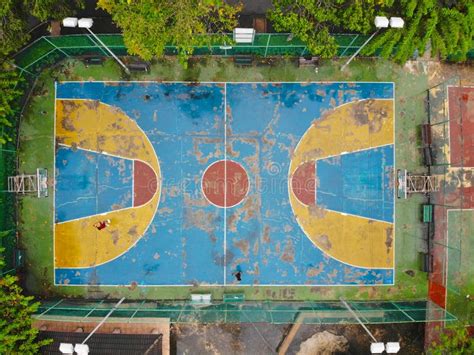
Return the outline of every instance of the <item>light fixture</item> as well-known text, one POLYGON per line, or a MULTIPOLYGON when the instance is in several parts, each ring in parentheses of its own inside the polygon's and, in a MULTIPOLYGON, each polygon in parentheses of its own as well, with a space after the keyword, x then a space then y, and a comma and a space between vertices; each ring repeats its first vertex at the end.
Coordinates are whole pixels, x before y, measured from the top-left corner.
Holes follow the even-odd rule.
POLYGON ((62 23, 64 27, 73 28, 77 27, 78 21, 78 19, 74 17, 67 17, 63 19, 62 23))
POLYGON ((78 355, 85 355, 89 354, 89 348, 87 344, 76 344, 74 348, 74 349, 77 354, 78 355))
POLYGON ((375 343, 371 343, 370 350, 372 354, 380 354, 384 352, 385 350, 385 346, 383 342, 377 342, 375 343))
POLYGON ((386 352, 392 354, 398 353, 400 350, 400 343, 398 342, 387 342, 386 345, 386 352))
POLYGON ((389 20, 387 17, 383 16, 376 16, 374 20, 374 24, 376 28, 387 28, 389 25, 389 20))
POLYGON ((74 348, 73 344, 69 343, 60 343, 59 350, 62 354, 73 354, 74 352, 74 348))
POLYGON ((390 27, 395 28, 403 28, 404 26, 404 20, 402 18, 398 17, 391 17, 389 23, 390 21, 390 27))
POLYGON ((78 20, 78 26, 79 28, 83 28, 90 29, 92 27, 93 23, 93 19, 89 18, 82 18, 78 20))
POLYGON ((131 74, 128 68, 105 44, 91 29, 94 23, 92 18, 84 18, 78 19, 74 17, 67 17, 63 19, 62 23, 64 27, 73 28, 77 27, 86 29, 100 45, 102 45, 107 51, 124 69, 127 74, 131 74))

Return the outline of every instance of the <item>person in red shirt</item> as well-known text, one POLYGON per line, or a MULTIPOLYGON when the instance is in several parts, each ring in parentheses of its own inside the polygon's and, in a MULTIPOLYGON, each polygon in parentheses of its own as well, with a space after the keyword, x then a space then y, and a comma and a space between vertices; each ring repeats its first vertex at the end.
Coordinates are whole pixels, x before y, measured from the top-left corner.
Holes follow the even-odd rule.
POLYGON ((98 231, 102 230, 106 228, 110 225, 111 222, 110 219, 106 219, 108 220, 100 221, 94 224, 94 226, 98 231))

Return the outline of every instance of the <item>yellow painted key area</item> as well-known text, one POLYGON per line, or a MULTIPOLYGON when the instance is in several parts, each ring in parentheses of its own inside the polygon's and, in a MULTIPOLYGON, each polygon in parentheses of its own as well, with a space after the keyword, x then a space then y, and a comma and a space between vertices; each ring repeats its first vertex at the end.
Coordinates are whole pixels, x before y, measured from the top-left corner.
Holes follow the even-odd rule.
POLYGON ((107 105, 96 100, 58 100, 56 102, 56 143, 72 147, 129 159, 143 161, 153 169, 156 175, 158 187, 152 198, 142 206, 113 211, 97 216, 92 216, 55 224, 54 242, 55 252, 55 268, 75 268, 96 266, 105 263, 118 257, 134 246, 146 231, 153 218, 159 202, 161 177, 159 163, 155 152, 150 142, 145 134, 134 121, 118 108, 107 105), (97 221, 111 219, 111 225, 105 229, 99 231, 93 226, 97 221))
MULTIPOLYGON (((291 206, 299 224, 310 240, 318 247, 328 255, 340 261, 354 266, 372 268, 392 268, 394 264, 394 224, 327 210, 318 205, 308 206, 301 203, 289 187, 291 206)), ((347 153, 394 143, 394 123, 393 100, 378 99, 357 101, 340 106, 324 114, 322 118, 314 122, 301 139, 294 152, 289 171, 289 179, 301 164, 347 153)), ((318 181, 316 181, 316 192, 318 187, 318 181)))

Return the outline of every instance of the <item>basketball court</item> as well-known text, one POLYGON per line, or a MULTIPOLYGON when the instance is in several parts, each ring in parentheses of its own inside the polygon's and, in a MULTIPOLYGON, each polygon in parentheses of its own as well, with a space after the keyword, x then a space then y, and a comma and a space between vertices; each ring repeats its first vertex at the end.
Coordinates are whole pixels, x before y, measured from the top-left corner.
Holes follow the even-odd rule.
POLYGON ((163 82, 61 82, 56 84, 55 117, 55 194, 54 249, 55 285, 127 285, 156 286, 223 285, 247 286, 256 285, 392 285, 394 281, 394 200, 394 83, 211 83, 163 82), (100 230, 94 226, 108 220, 108 226, 100 230), (239 283, 235 276, 239 271, 242 279, 239 283))

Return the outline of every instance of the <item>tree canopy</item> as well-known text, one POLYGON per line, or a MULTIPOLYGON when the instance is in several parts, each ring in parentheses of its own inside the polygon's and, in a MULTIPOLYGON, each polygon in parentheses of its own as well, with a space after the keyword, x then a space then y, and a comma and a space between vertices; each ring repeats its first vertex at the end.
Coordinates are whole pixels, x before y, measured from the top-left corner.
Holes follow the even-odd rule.
MULTIPOLYGON (((39 306, 39 302, 33 302, 33 297, 23 295, 21 287, 17 283, 17 277, 9 275, 0 276, 0 354, 38 354, 41 347, 50 343, 52 340, 46 340, 38 341, 37 336, 39 332, 33 325, 32 315, 36 312, 39 306)), ((0 271, 4 265, 4 260, 0 257, 0 271)), ((0 247, 0 256, 4 250, 0 247)), ((0 238, 4 236, 0 231, 0 238)))
POLYGON ((405 21, 405 27, 401 29, 388 29, 376 37, 363 53, 372 54, 381 47, 381 55, 387 58, 391 56, 398 62, 403 63, 411 57, 417 51, 422 56, 427 48, 431 48, 431 55, 443 59, 455 56, 457 60, 465 60, 468 52, 473 47, 474 23, 474 2, 470 0, 447 1, 439 0, 399 0, 394 3, 393 7, 387 10, 395 16, 401 16, 405 21))
POLYGON ((380 50, 380 54, 387 58, 391 56, 398 62, 402 63, 407 60, 417 51, 422 54, 430 47, 432 56, 438 56, 442 59, 449 57, 464 61, 468 52, 473 46, 474 22, 474 2, 470 0, 365 0, 334 0, 330 1, 318 0, 273 0, 274 9, 269 12, 269 17, 273 22, 276 30, 290 32, 304 41, 312 54, 328 58, 333 57, 336 53, 337 47, 335 39, 330 33, 339 32, 346 32, 367 33, 375 30, 373 22, 376 15, 403 17, 406 26, 402 29, 390 29, 382 30, 362 53, 370 55, 380 50))
POLYGON ((474 354, 474 339, 469 335, 468 324, 464 324, 461 322, 455 322, 454 324, 450 325, 446 328, 437 327, 437 331, 439 332, 439 341, 431 344, 428 350, 427 354, 434 355, 442 355, 446 354, 455 355, 474 354))
POLYGON ((373 28, 373 19, 383 6, 389 6, 394 0, 333 0, 329 1, 301 0, 273 0, 274 9, 269 12, 269 17, 277 31, 285 32, 290 32, 305 42, 310 52, 315 55, 318 55, 324 58, 332 58, 337 52, 337 45, 335 39, 331 34, 334 30, 367 33, 373 28))
POLYGON ((72 14, 75 8, 83 6, 83 0, 2 0, 0 3, 0 42, 2 45, 0 48, 0 60, 13 52, 15 52, 28 41, 30 37, 28 33, 28 17, 32 16, 42 21, 49 19, 60 19, 72 14))
POLYGON ((230 32, 237 24, 237 16, 242 6, 232 6, 227 4, 222 0, 129 0, 125 1, 117 0, 98 0, 98 6, 111 14, 114 21, 123 31, 124 41, 128 49, 129 53, 138 55, 147 61, 155 56, 160 57, 165 54, 165 46, 171 44, 177 47, 179 60, 185 65, 189 57, 193 54, 194 46, 206 46, 214 43, 221 43, 225 32, 230 32), (214 36, 203 36, 211 32, 214 36))

